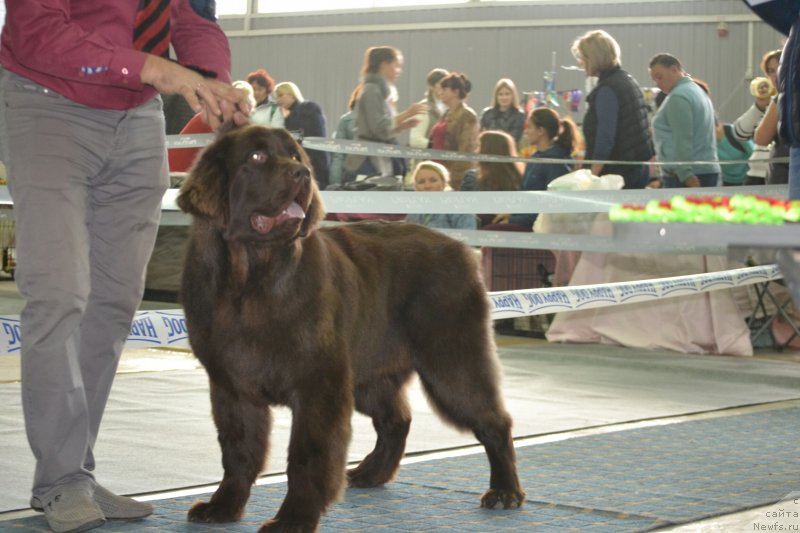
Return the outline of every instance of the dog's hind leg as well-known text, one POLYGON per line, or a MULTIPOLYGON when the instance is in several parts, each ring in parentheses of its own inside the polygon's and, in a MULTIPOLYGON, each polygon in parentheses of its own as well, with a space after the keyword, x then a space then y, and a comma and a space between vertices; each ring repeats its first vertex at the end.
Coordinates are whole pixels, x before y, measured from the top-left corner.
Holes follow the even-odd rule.
POLYGON ((376 445, 372 452, 364 458, 358 466, 347 473, 349 486, 365 488, 383 485, 393 478, 397 470, 404 451, 411 420, 411 415, 405 393, 405 386, 410 376, 410 371, 360 385, 356 387, 356 410, 372 418, 373 426, 377 434, 376 445))
POLYGON ((415 343, 414 362, 424 388, 433 406, 443 418, 459 428, 471 430, 485 448, 490 464, 490 489, 481 497, 481 507, 495 508, 499 503, 505 508, 519 507, 525 499, 525 495, 518 478, 515 462, 515 452, 511 435, 512 422, 502 400, 499 384, 499 369, 488 327, 479 321, 472 324, 462 318, 460 325, 454 324, 444 327, 438 322, 438 331, 424 337, 416 336, 415 343))
POLYGON ((224 474, 221 484, 208 502, 196 502, 188 513, 188 520, 196 522, 227 522, 236 521, 240 519, 249 496, 251 487, 258 475, 263 469, 266 458, 271 420, 269 408, 241 400, 221 387, 216 386, 211 382, 211 403, 221 449, 224 474))

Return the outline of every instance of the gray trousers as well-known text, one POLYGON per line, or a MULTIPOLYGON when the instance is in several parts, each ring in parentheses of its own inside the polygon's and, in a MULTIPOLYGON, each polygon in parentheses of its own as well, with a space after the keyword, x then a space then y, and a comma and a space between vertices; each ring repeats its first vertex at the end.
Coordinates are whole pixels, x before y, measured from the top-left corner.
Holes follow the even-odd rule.
POLYGON ((0 134, 16 221, 17 265, 16 280, 26 304, 21 314, 22 349, 21 353, 22 399, 27 436, 36 461, 33 494, 40 498, 61 485, 94 482, 93 449, 122 349, 144 289, 144 273, 153 247, 160 217, 160 202, 168 184, 164 121, 160 97, 128 111, 100 110, 81 105, 5 70, 0 75, 0 134))

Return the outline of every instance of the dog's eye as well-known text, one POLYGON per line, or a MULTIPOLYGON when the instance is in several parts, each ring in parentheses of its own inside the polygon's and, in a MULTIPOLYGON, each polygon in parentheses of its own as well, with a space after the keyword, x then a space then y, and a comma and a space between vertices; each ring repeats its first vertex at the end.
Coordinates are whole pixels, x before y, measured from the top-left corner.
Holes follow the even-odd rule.
POLYGON ((268 160, 269 156, 266 152, 261 150, 258 150, 251 153, 249 157, 249 161, 256 163, 264 163, 268 160))
POLYGON ((292 155, 292 159, 295 161, 300 162, 302 162, 300 154, 298 152, 294 152, 292 155))

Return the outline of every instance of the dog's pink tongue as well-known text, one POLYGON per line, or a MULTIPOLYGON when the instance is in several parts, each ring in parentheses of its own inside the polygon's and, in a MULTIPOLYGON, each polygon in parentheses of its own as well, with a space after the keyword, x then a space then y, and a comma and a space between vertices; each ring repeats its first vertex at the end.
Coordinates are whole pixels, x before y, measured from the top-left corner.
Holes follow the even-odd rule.
POLYGON ((276 222, 276 218, 262 215, 252 215, 250 220, 252 228, 257 232, 261 234, 266 234, 270 232, 274 226, 276 222))
POLYGON ((276 217, 270 217, 262 215, 251 215, 251 225, 255 231, 261 234, 268 234, 276 225, 292 219, 305 219, 305 213, 299 204, 293 202, 289 207, 276 217))
POLYGON ((279 222, 290 219, 296 218, 301 219, 305 219, 305 213, 300 205, 295 202, 291 202, 293 203, 282 213, 277 218, 279 222))

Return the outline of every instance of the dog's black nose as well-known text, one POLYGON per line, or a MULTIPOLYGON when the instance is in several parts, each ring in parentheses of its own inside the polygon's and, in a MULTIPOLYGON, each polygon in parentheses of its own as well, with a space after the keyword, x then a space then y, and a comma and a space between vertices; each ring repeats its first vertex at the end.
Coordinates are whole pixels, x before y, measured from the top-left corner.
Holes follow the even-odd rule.
POLYGON ((305 166, 299 166, 289 171, 289 176, 293 181, 297 182, 301 182, 310 180, 310 173, 309 169, 305 166))

